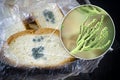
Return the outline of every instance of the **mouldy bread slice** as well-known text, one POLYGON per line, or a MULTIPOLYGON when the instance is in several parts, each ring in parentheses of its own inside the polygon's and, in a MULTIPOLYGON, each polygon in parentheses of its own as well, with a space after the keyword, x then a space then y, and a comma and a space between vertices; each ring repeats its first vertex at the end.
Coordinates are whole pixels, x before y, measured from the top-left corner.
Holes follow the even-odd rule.
POLYGON ((17 33, 11 36, 8 40, 8 49, 4 51, 4 53, 5 61, 9 64, 13 66, 20 67, 25 67, 29 68, 33 67, 44 68, 56 68, 64 65, 76 59, 69 55, 63 47, 60 41, 59 36, 59 31, 54 29, 47 28, 43 28, 36 31, 32 30, 28 30, 17 33))
POLYGON ((58 7, 56 3, 50 3, 46 4, 42 7, 40 7, 36 9, 35 9, 32 11, 33 15, 35 18, 36 23, 40 26, 38 27, 42 27, 45 28, 45 27, 49 28, 60 29, 60 27, 63 17, 63 15, 58 7))

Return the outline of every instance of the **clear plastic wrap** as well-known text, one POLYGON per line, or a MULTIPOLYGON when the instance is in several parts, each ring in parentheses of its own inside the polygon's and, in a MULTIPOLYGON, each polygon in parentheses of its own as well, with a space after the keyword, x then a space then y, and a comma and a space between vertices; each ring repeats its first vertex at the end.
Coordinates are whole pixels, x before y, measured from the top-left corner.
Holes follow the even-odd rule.
MULTIPOLYGON (((35 68, 37 67, 29 68, 18 68, 18 67, 7 64, 7 62, 3 61, 0 56, 0 80, 34 80, 63 80, 68 77, 71 76, 75 76, 79 74, 80 73, 89 73, 93 71, 98 65, 102 57, 92 60, 86 60, 76 59, 76 60, 71 62, 67 64, 64 64, 62 67, 50 69, 44 68, 35 68)), ((32 15, 31 11, 37 8, 42 7, 47 3, 56 3, 64 15, 65 16, 69 10, 70 11, 73 8, 80 5, 81 4, 85 3, 83 2, 89 3, 89 1, 85 0, 81 0, 80 4, 75 0, 16 0, 11 0, 14 2, 12 3, 7 0, 5 2, 1 0, 0 1, 0 55, 5 53, 4 52, 3 46, 6 42, 6 37, 5 39, 6 33, 6 28, 15 24, 19 23, 22 18, 23 21, 28 18, 32 15)), ((53 8, 54 10, 54 7, 53 8)))

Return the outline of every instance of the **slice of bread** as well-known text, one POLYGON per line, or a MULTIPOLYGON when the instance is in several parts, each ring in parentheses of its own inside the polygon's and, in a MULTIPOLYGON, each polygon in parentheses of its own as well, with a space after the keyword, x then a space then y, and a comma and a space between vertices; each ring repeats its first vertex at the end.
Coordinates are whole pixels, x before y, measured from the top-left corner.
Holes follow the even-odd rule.
POLYGON ((7 42, 8 42, 8 49, 4 51, 4 55, 5 59, 4 61, 5 61, 12 66, 21 67, 25 67, 30 68, 34 67, 41 68, 56 68, 64 65, 70 62, 76 60, 70 55, 69 55, 63 47, 60 40, 59 35, 59 31, 54 29, 46 28, 42 28, 36 31, 34 30, 28 30, 17 33, 13 35, 9 38, 7 42))
POLYGON ((40 7, 36 9, 35 9, 32 11, 33 15, 35 18, 36 23, 40 26, 38 27, 47 28, 45 27, 49 28, 60 29, 60 25, 62 21, 63 17, 63 15, 56 3, 47 3, 49 4, 45 4, 44 7, 40 7))

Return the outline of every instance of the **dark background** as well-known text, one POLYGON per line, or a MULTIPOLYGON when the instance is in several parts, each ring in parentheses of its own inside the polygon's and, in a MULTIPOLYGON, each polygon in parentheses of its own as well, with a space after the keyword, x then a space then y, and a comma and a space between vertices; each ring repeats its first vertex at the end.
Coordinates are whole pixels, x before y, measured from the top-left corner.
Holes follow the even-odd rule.
MULTIPOLYGON (((119 4, 120 6, 119 0, 90 0, 90 3, 94 5, 96 5, 102 8, 108 12, 112 18, 114 22, 116 30, 116 35, 114 43, 112 47, 114 50, 112 52, 108 52, 104 57, 99 64, 98 68, 97 68, 91 73, 81 74, 78 76, 73 77, 67 80, 120 80, 120 74, 119 76, 120 72, 119 74, 120 66, 119 67, 120 62, 120 28, 119 30, 120 26, 120 9, 119 4)), ((77 0, 77 1, 81 3, 81 1, 83 0, 77 0)), ((84 3, 84 2, 82 3, 83 5, 84 3)), ((86 1, 84 0, 82 1, 86 1)))
POLYGON ((113 45, 114 50, 111 52, 107 53, 99 65, 98 69, 97 69, 93 72, 91 76, 92 78, 92 80, 116 80, 114 79, 120 80, 119 72, 120 68, 119 70, 120 66, 119 68, 120 60, 120 52, 119 54, 120 50, 120 44, 119 46, 120 42, 120 30, 119 32, 120 28, 119 30, 120 26, 120 13, 119 9, 120 11, 119 7, 120 3, 119 5, 119 0, 90 0, 91 3, 98 6, 102 7, 104 9, 109 13, 113 20, 115 24, 116 32, 116 36, 115 41, 113 45))

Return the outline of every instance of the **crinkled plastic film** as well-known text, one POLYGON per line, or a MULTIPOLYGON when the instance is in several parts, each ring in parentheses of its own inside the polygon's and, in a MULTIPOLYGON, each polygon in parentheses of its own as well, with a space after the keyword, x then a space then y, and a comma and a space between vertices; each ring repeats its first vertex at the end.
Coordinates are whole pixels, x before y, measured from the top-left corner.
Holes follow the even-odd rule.
MULTIPOLYGON (((51 69, 37 68, 34 65, 33 68, 18 68, 17 65, 15 66, 10 65, 2 59, 2 57, 0 57, 0 80, 34 80, 63 80, 68 77, 72 76, 76 76, 80 73, 89 73, 93 71, 98 65, 102 57, 92 60, 84 60, 78 59, 67 64, 64 64, 62 67, 58 68, 51 69)), ((5 46, 6 40, 5 35, 6 37, 6 31, 5 29, 10 26, 18 23, 22 19, 23 21, 28 18, 32 15, 31 12, 34 9, 36 9, 40 7, 44 7, 44 4, 49 3, 56 3, 60 9, 64 16, 66 15, 68 11, 69 11, 75 7, 77 6, 84 3, 85 1, 86 3, 88 2, 87 0, 81 0, 81 3, 80 4, 75 0, 41 0, 11 0, 14 2, 12 3, 7 0, 5 2, 1 0, 0 1, 0 55, 4 53, 3 44, 5 48, 6 50, 9 46, 6 45, 6 48, 5 46)), ((53 8, 54 10, 54 5, 53 8)), ((53 32, 54 34, 54 31, 53 32)))

